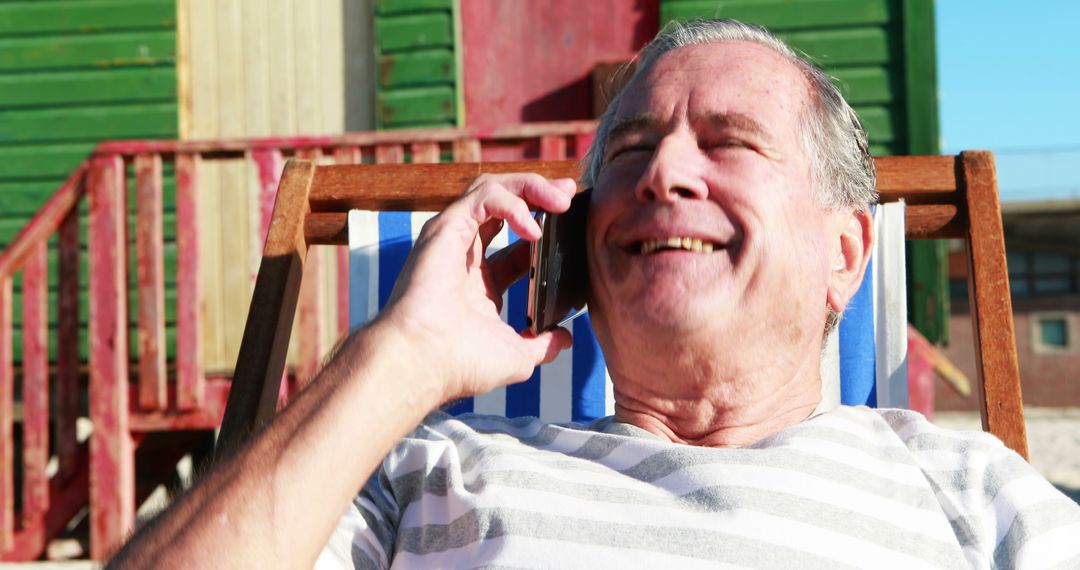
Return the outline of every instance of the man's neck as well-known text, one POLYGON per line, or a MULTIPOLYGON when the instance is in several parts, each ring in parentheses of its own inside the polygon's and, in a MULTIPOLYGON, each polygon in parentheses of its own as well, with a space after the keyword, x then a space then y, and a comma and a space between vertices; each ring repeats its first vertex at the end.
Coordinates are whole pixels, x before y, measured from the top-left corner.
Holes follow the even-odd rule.
POLYGON ((820 358, 807 357, 790 375, 787 381, 777 382, 747 374, 735 377, 720 373, 717 377, 692 378, 694 371, 702 372, 702 367, 684 367, 673 361, 663 370, 650 370, 641 366, 628 375, 612 369, 612 376, 615 386, 616 420, 638 427, 669 441, 691 445, 714 447, 737 447, 750 445, 811 417, 821 401, 820 358))
POLYGON ((818 405, 817 399, 793 405, 782 410, 771 410, 771 415, 759 415, 735 412, 713 413, 708 422, 702 421, 704 416, 716 410, 704 410, 697 416, 692 411, 685 415, 661 414, 652 409, 617 403, 615 417, 617 421, 630 424, 671 442, 704 447, 741 447, 749 445, 775 434, 810 417, 818 405))

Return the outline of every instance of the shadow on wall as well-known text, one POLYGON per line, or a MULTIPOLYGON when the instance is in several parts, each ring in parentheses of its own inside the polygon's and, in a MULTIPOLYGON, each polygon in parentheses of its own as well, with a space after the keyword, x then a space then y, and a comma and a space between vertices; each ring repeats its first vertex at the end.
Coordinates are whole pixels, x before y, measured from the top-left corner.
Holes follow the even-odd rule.
POLYGON ((346 132, 374 130, 374 92, 373 29, 373 0, 342 0, 342 22, 345 54, 343 58, 344 68, 345 107, 344 112, 346 132))

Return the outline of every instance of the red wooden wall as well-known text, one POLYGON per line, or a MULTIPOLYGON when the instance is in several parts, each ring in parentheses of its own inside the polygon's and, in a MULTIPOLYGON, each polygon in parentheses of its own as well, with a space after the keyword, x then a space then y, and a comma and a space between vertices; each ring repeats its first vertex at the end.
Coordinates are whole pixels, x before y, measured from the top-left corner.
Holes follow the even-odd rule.
MULTIPOLYGON (((466 126, 485 128, 529 122, 587 119, 592 117, 592 70, 596 64, 628 60, 657 33, 659 0, 546 0, 539 2, 507 2, 503 0, 461 0, 460 7, 462 41, 466 126)), ((485 149, 484 160, 514 158, 501 155, 499 148, 485 149)))

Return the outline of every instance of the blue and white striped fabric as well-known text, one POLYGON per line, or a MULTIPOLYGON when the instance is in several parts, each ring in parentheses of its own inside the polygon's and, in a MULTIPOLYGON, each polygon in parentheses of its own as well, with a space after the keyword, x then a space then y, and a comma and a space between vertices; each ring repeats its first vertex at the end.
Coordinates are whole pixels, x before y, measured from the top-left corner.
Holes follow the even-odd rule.
POLYGON ((908 408, 906 359, 907 343, 907 329, 904 204, 900 202, 874 206, 875 248, 862 285, 850 302, 841 322, 827 344, 823 366, 823 406, 838 402, 848 405, 865 405, 873 407, 908 408))
MULTIPOLYGON (((823 409, 838 404, 907 407, 906 358, 906 308, 904 292, 904 223, 902 203, 876 207, 874 219, 877 241, 873 259, 859 291, 853 299, 839 327, 829 338, 823 361, 823 409)), ((552 363, 538 368, 528 381, 458 402, 447 409, 451 413, 477 412, 512 417, 536 416, 547 422, 587 421, 613 413, 614 405, 611 386, 600 350, 586 315, 571 322, 575 344, 552 363)), ((349 213, 350 265, 350 324, 353 328, 370 320, 385 303, 415 239, 424 223, 435 214, 431 212, 387 212, 353 211, 349 213)), ((524 329, 527 283, 521 281, 504 295, 503 318, 518 330, 524 329)), ((506 228, 492 242, 492 250, 502 248, 516 238, 506 228)))
MULTIPOLYGON (((570 323, 575 342, 552 363, 537 368, 529 380, 455 403, 447 411, 453 414, 472 412, 501 415, 509 417, 536 416, 547 422, 585 422, 614 413, 614 402, 604 360, 588 320, 587 314, 570 323)), ((423 225, 435 213, 429 212, 386 212, 352 211, 349 216, 350 260, 350 326, 355 327, 369 321, 385 303, 415 239, 423 225)), ((502 317, 518 330, 524 330, 527 282, 521 281, 510 288, 504 295, 502 317)), ((505 228, 493 241, 490 252, 504 247, 516 238, 505 228)))

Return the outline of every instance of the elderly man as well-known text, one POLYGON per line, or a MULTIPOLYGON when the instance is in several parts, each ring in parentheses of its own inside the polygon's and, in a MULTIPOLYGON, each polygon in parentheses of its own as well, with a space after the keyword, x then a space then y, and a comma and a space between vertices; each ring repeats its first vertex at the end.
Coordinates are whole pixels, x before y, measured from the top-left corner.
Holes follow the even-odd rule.
POLYGON ((523 379, 569 344, 569 333, 519 334, 499 320, 499 294, 526 269, 522 246, 494 261, 481 254, 504 221, 528 241, 540 235, 528 209, 566 210, 575 184, 528 175, 480 177, 463 196, 425 226, 389 305, 373 323, 353 335, 317 379, 243 452, 215 472, 141 535, 117 561, 181 567, 241 566, 504 567, 955 567, 1080 565, 1080 509, 989 435, 947 433, 905 410, 819 409, 821 341, 861 282, 873 240, 867 205, 874 199, 874 171, 862 127, 828 79, 763 30, 732 21, 694 22, 663 33, 642 52, 635 76, 604 116, 584 179, 595 188, 587 232, 593 320, 615 384, 616 415, 585 426, 474 416, 457 419, 432 411, 449 401, 523 379))

